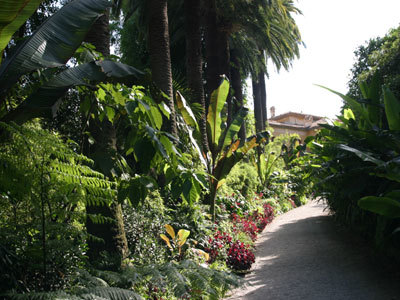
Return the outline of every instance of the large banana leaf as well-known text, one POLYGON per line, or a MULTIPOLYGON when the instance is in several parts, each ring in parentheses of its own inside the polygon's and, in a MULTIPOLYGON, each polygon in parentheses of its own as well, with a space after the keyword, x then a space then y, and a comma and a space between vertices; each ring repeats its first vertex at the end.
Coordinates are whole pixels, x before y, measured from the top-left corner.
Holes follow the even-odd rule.
POLYGON ((348 146, 343 144, 340 144, 336 147, 342 150, 347 151, 353 153, 363 160, 363 161, 370 162, 371 162, 379 166, 385 165, 384 164, 384 162, 374 157, 369 153, 364 152, 354 148, 348 146))
POLYGON ((381 84, 382 84, 379 78, 376 73, 369 84, 365 81, 361 81, 359 84, 360 89, 365 99, 368 99, 369 101, 367 108, 369 119, 372 124, 379 126, 380 118, 380 104, 381 84))
POLYGON ((17 48, 14 53, 6 58, 0 67, 0 105, 7 91, 18 79, 22 75, 42 67, 56 67, 64 65, 74 53, 79 46, 94 22, 112 4, 106 0, 76 0, 66 5, 51 17, 44 22, 35 33, 17 48))
POLYGON ((400 130, 400 103, 399 101, 394 95, 387 87, 383 87, 384 105, 385 103, 385 111, 389 126, 390 130, 400 130))
MULTIPOLYGON (((39 5, 43 0, 0 0, 0 8, 1 6, 0 15, 0 53, 2 52, 9 42, 12 36, 27 19, 35 12, 39 5)), ((2 58, 0 54, 0 64, 2 58)))
POLYGON ((248 145, 250 145, 253 141, 255 138, 255 143, 259 145, 265 142, 267 142, 268 144, 269 138, 271 135, 269 131, 263 131, 265 132, 260 132, 252 136, 248 137, 245 139, 240 141, 240 144, 238 150, 240 152, 246 151, 246 152, 251 149, 247 149, 248 145))
POLYGON ((400 218, 400 202, 396 199, 389 197, 384 197, 368 196, 362 198, 358 201, 358 205, 363 209, 370 211, 377 214, 385 216, 391 218, 400 218))
POLYGON ((359 126, 364 129, 369 128, 373 127, 372 126, 368 112, 369 111, 365 108, 358 102, 354 99, 346 95, 344 95, 340 93, 326 87, 320 85, 316 85, 327 90, 341 97, 343 100, 351 109, 353 111, 362 117, 363 121, 369 126, 366 126, 363 124, 359 126))
POLYGON ((143 73, 130 66, 120 63, 107 60, 102 61, 92 62, 80 65, 76 67, 65 70, 56 75, 32 94, 18 107, 13 111, 6 115, 3 120, 7 122, 12 121, 21 124, 35 117, 46 117, 51 118, 56 114, 59 104, 59 99, 72 87, 79 85, 95 84, 100 82, 116 80, 120 82, 124 80, 137 78, 143 73))
POLYGON ((209 108, 207 116, 207 128, 209 141, 209 145, 212 153, 214 158, 218 148, 218 143, 221 133, 221 122, 222 124, 221 116, 221 112, 223 108, 227 98, 229 91, 229 81, 224 77, 220 85, 217 89, 212 92, 210 100, 209 108))
POLYGON ((246 141, 237 140, 236 142, 231 144, 229 148, 222 156, 218 161, 214 169, 212 174, 215 178, 217 182, 225 178, 229 175, 229 173, 234 166, 252 149, 268 139, 269 133, 267 132, 263 132, 246 139, 246 141))
POLYGON ((244 120, 248 113, 248 109, 244 107, 242 107, 236 114, 233 119, 233 120, 227 129, 225 130, 223 135, 221 135, 219 143, 219 150, 224 148, 230 144, 231 144, 235 136, 236 136, 240 129, 244 121, 244 120))

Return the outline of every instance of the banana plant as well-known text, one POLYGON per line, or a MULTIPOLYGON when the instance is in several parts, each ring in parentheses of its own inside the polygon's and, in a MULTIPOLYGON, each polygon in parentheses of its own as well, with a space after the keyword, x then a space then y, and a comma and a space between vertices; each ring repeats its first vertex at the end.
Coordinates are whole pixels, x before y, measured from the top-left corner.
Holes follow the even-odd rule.
POLYGON ((2 121, 14 121, 21 124, 33 118, 53 116, 57 111, 59 104, 59 99, 72 87, 79 85, 85 85, 93 88, 96 83, 113 80, 118 81, 129 78, 137 78, 142 73, 132 67, 106 59, 102 60, 95 60, 67 69, 66 64, 80 46, 83 40, 95 21, 111 6, 111 2, 104 0, 75 0, 66 5, 41 25, 35 33, 14 49, 13 54, 7 56, 0 66, 0 106, 5 108, 4 104, 11 89, 23 75, 29 74, 35 71, 39 71, 46 74, 47 79, 42 83, 31 93, 14 110, 2 112, 2 121))
POLYGON ((12 36, 36 10, 40 4, 44 0, 0 0, 0 8, 1 6, 0 15, 0 64, 2 59, 2 54, 5 48, 9 42, 12 36))
MULTIPOLYGON (((227 120, 224 116, 223 111, 229 91, 230 86, 229 82, 225 76, 223 76, 220 86, 212 92, 207 117, 207 134, 210 153, 203 153, 198 146, 200 134, 198 131, 198 126, 194 128, 194 133, 190 134, 192 143, 194 144, 195 149, 198 149, 200 158, 205 166, 209 175, 209 192, 208 203, 210 206, 210 213, 213 221, 215 221, 215 201, 217 190, 221 186, 233 167, 252 149, 260 144, 268 141, 269 136, 269 132, 263 132, 245 139, 238 138, 238 133, 248 113, 248 108, 242 107, 233 118, 231 124, 226 124, 227 120)), ((194 121, 187 105, 178 105, 182 115, 185 116, 185 122, 190 126, 194 121)), ((183 97, 178 95, 178 101, 182 101, 183 97)))

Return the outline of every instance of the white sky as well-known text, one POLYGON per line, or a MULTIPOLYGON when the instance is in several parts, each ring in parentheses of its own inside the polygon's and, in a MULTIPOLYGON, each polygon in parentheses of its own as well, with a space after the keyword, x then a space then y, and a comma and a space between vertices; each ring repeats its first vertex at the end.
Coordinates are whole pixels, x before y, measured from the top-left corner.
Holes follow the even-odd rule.
POLYGON ((293 62, 293 67, 287 72, 282 69, 278 75, 274 67, 270 67, 270 77, 267 81, 267 96, 268 116, 271 105, 276 107, 276 114, 281 114, 289 111, 300 112, 333 118, 339 113, 342 103, 340 98, 321 88, 312 84, 322 85, 343 93, 347 93, 347 84, 351 68, 354 62, 354 50, 371 38, 385 35, 389 29, 397 27, 400 22, 400 0, 299 0, 296 4, 302 11, 304 15, 296 17, 296 21, 300 29, 303 40, 306 44, 306 48, 302 48, 300 59, 293 62))

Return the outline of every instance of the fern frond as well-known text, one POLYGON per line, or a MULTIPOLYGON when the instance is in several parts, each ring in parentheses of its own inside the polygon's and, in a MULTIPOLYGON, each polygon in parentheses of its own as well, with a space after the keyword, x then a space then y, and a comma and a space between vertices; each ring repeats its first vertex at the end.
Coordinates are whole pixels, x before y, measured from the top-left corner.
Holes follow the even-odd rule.
POLYGON ((4 294, 3 296, 5 300, 51 300, 58 299, 62 300, 66 299, 71 300, 81 300, 81 298, 71 295, 68 294, 64 292, 38 292, 36 293, 26 293, 22 294, 12 293, 4 294))
POLYGON ((134 292, 129 290, 113 287, 94 287, 96 288, 85 289, 83 294, 82 295, 85 297, 92 295, 98 296, 105 299, 112 300, 144 300, 141 296, 134 292))

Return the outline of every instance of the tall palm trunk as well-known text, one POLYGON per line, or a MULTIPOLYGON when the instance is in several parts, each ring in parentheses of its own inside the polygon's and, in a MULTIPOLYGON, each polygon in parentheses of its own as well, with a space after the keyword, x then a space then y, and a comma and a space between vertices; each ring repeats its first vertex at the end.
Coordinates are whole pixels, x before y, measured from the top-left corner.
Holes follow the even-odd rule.
POLYGON ((265 73, 262 71, 261 70, 258 76, 258 80, 260 91, 260 100, 262 116, 262 130, 265 130, 266 126, 267 118, 267 97, 266 90, 265 73))
MULTIPOLYGON (((216 0, 205 0, 207 9, 206 16, 206 50, 207 66, 206 70, 207 90, 208 98, 214 90, 217 89, 221 81, 221 75, 226 75, 230 80, 230 63, 229 42, 229 38, 231 30, 231 24, 225 22, 217 16, 216 0)), ((232 114, 232 103, 229 96, 227 100, 228 106, 228 123, 230 122, 232 114)), ((206 108, 208 106, 209 101, 206 101, 206 108)))
MULTIPOLYGON (((237 51, 234 49, 232 49, 230 54, 231 64, 230 75, 231 73, 231 84, 233 91, 233 97, 235 97, 236 101, 236 102, 233 108, 233 113, 235 113, 244 105, 243 101, 242 80, 240 70, 240 63, 238 57, 237 51)), ((242 124, 242 125, 238 134, 240 139, 244 140, 246 137, 246 131, 245 124, 242 124)))
MULTIPOLYGON (((89 248, 88 254, 91 261, 95 261, 100 258, 99 254, 105 251, 110 255, 119 259, 119 265, 128 253, 128 248, 122 216, 122 209, 120 204, 114 198, 114 202, 109 206, 105 205, 101 206, 95 206, 88 204, 86 208, 87 213, 96 215, 100 214, 113 220, 111 223, 100 224, 94 223, 88 217, 86 223, 87 230, 89 234, 102 238, 104 242, 99 242, 92 239, 88 240, 89 248)), ((95 119, 89 123, 89 131, 94 139, 96 144, 89 146, 88 142, 84 150, 85 154, 90 157, 95 161, 95 168, 111 178, 110 168, 106 170, 102 167, 107 159, 109 165, 114 165, 117 151, 116 140, 116 130, 112 123, 106 119, 102 121, 95 119)), ((91 30, 84 40, 93 44, 100 53, 107 57, 110 53, 110 44, 109 19, 108 12, 96 21, 91 30)))
POLYGON ((262 110, 261 89, 261 85, 259 81, 259 76, 257 75, 252 75, 252 79, 253 99, 254 105, 255 125, 256 131, 257 133, 262 131, 263 129, 263 117, 262 110))
POLYGON ((185 0, 184 4, 185 12, 186 51, 186 55, 187 59, 186 63, 188 86, 192 92, 193 99, 202 106, 203 110, 199 123, 202 139, 202 147, 204 152, 208 152, 208 144, 206 128, 206 111, 205 98, 203 86, 203 68, 202 70, 203 63, 202 59, 201 28, 201 17, 200 13, 202 8, 202 1, 196 0, 185 0))
POLYGON ((169 123, 169 132, 177 137, 177 130, 175 110, 173 96, 172 73, 171 66, 170 47, 168 23, 168 15, 167 0, 148 0, 149 26, 148 28, 149 32, 149 49, 152 74, 153 80, 157 87, 167 95, 168 99, 168 105, 171 111, 169 123))

